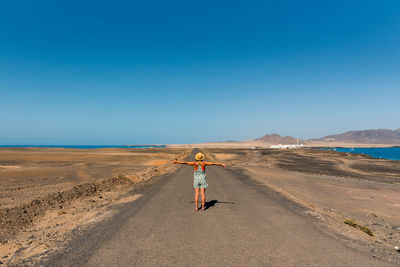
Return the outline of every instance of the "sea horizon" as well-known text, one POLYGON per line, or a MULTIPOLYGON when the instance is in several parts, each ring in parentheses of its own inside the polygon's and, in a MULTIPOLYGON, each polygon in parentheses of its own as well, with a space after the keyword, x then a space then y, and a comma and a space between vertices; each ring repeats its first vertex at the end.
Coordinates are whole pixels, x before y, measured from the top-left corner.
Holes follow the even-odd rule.
POLYGON ((338 147, 320 147, 317 149, 333 150, 333 151, 350 153, 359 154, 363 154, 376 158, 392 160, 400 160, 400 147, 398 146, 394 146, 390 147, 338 147))
POLYGON ((143 145, 34 145, 28 144, 30 145, 0 145, 0 148, 27 148, 31 147, 52 148, 69 148, 86 149, 107 148, 142 148, 161 147, 165 147, 168 145, 153 145, 149 144, 143 145))

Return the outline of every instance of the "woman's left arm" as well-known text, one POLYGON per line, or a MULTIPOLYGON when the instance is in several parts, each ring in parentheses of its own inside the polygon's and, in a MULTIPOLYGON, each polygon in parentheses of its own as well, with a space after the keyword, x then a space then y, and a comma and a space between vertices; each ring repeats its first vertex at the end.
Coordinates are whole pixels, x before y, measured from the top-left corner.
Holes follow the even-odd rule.
POLYGON ((225 164, 221 163, 207 162, 205 162, 205 165, 210 166, 212 165, 219 166, 226 168, 225 164))

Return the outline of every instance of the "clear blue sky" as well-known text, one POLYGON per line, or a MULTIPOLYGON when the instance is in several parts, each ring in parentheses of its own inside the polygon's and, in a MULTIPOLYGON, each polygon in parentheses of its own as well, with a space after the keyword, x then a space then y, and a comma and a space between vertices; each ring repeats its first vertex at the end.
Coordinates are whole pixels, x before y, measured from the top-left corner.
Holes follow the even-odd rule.
POLYGON ((20 1, 3 1, 0 5, 0 144, 74 144, 183 143, 224 140, 239 140, 255 138, 270 133, 310 138, 357 129, 388 128, 400 128, 400 1, 394 1, 203 1, 20 1))

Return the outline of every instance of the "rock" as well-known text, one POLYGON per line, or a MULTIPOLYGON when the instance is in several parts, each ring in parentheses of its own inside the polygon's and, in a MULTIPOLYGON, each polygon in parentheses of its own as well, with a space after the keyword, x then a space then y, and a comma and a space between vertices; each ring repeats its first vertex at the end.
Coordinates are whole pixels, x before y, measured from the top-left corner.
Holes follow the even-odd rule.
POLYGON ((398 246, 395 246, 394 249, 400 252, 400 250, 398 246))

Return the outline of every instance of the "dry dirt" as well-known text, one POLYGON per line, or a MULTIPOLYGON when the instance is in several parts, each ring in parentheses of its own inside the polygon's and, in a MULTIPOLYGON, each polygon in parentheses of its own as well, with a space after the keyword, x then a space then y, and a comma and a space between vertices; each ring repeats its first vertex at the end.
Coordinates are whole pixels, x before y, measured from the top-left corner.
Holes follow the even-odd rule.
POLYGON ((152 177, 162 175, 174 171, 178 166, 170 164, 173 159, 185 159, 191 150, 187 149, 160 148, 142 149, 111 148, 107 149, 74 149, 52 148, 0 148, 0 264, 12 265, 33 257, 43 257, 47 252, 59 249, 68 241, 69 232, 86 227, 113 214, 112 207, 125 202, 133 201, 140 196, 130 193, 134 189, 142 186, 152 177))
POLYGON ((183 150, 172 149, 168 148, 135 149, 121 148, 89 149, 40 148, 0 148, 0 208, 10 207, 24 203, 51 192, 57 192, 81 183, 94 182, 111 177, 117 174, 133 175, 151 166, 162 166, 173 159, 180 154, 183 150))
POLYGON ((319 219, 329 227, 341 234, 360 241, 365 242, 367 248, 372 255, 386 253, 385 256, 391 261, 400 263, 400 251, 396 251, 395 247, 400 245, 400 161, 393 161, 381 159, 375 159, 368 156, 315 149, 300 149, 290 150, 268 149, 210 149, 205 150, 207 159, 224 162, 231 168, 244 170, 251 177, 296 202, 307 208, 309 214, 319 219), (374 237, 372 237, 343 223, 347 219, 352 219, 373 231, 374 237))

